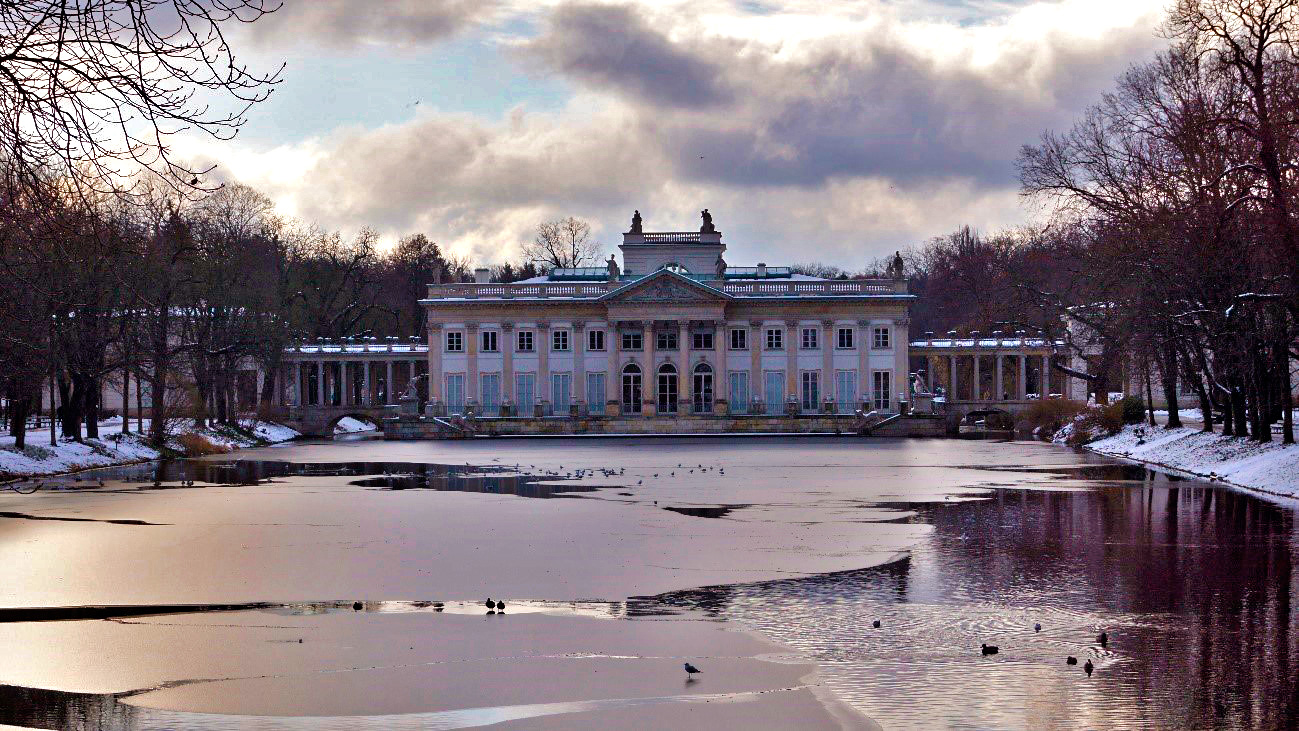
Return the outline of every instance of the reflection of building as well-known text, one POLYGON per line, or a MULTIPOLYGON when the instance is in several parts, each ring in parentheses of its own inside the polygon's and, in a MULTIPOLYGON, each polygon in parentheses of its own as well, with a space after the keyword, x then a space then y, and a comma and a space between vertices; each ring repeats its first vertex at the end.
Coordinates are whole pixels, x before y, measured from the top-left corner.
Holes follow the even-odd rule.
POLYGON ((905 280, 827 280, 795 274, 782 267, 728 267, 721 258, 726 248, 718 231, 641 233, 623 234, 621 269, 612 256, 605 267, 554 270, 547 276, 510 284, 489 283, 483 269, 475 283, 431 285, 425 301, 430 323, 428 358, 429 410, 434 416, 471 410, 481 415, 641 415, 852 412, 857 409, 895 410, 905 395, 909 296, 905 280))

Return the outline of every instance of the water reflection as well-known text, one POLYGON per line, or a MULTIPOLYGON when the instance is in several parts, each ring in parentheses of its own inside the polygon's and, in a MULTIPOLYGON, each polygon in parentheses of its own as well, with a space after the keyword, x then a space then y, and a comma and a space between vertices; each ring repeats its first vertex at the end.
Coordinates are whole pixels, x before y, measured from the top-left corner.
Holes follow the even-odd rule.
POLYGON ((821 662, 830 687, 888 728, 1294 728, 1299 722, 1296 632, 1299 620, 1291 604, 1296 537, 1294 510, 1206 484, 1147 475, 1140 487, 1102 484, 1084 492, 997 490, 989 500, 910 505, 915 520, 936 526, 935 533, 905 560, 877 568, 801 579, 701 589, 629 601, 629 615, 688 608, 751 626, 821 662), (984 642, 1001 646, 1000 655, 983 658, 978 648, 984 642), (1080 667, 1083 658, 1093 659, 1098 672, 1088 680, 1080 667), (1100 630, 1110 634, 1107 649, 1094 644, 1100 630), (1079 667, 1065 665, 1067 655, 1080 657, 1079 667))

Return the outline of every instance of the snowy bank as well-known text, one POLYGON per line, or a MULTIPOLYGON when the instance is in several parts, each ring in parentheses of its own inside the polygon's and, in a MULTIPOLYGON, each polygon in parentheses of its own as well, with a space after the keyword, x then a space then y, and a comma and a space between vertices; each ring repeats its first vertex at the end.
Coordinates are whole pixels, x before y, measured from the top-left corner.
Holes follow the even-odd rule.
POLYGON ((1085 448, 1100 454, 1128 459, 1196 476, 1214 479, 1236 486, 1281 496, 1299 497, 1299 445, 1283 445, 1279 441, 1260 443, 1241 437, 1227 437, 1190 428, 1167 429, 1145 425, 1129 425, 1116 434, 1088 443, 1085 448))
POLYGON ((297 431, 283 425, 260 421, 242 424, 240 429, 218 427, 189 431, 168 441, 168 454, 151 446, 137 433, 121 434, 121 419, 107 420, 100 425, 100 438, 77 441, 60 439, 55 446, 49 445, 49 429, 28 431, 25 450, 20 451, 15 447, 14 438, 8 435, 0 436, 0 481, 18 477, 73 472, 85 469, 143 462, 184 453, 185 438, 194 435, 221 451, 225 451, 288 441, 299 435, 297 431))

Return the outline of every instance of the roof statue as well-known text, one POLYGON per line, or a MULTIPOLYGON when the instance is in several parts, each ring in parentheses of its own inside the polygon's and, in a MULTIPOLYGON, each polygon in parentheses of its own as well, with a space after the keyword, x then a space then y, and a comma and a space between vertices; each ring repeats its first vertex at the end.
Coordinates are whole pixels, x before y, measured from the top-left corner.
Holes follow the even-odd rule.
POLYGON ((701 211, 702 223, 700 230, 701 233, 715 233, 716 229, 714 225, 712 216, 708 209, 706 208, 701 211))
POLYGON ((724 280, 727 267, 726 263, 723 258, 719 255, 716 260, 715 269, 716 278, 719 280, 724 280))
POLYGON ((636 234, 643 233, 642 224, 642 217, 638 210, 635 210, 632 218, 630 231, 627 233, 636 234))
MULTIPOLYGON (((616 261, 615 256, 611 254, 607 263, 608 281, 617 281, 620 275, 620 269, 616 261)), ((634 220, 634 229, 640 222, 634 220)))
POLYGON ((905 265, 899 251, 895 251, 895 255, 887 269, 887 273, 889 277, 896 280, 904 278, 905 265))

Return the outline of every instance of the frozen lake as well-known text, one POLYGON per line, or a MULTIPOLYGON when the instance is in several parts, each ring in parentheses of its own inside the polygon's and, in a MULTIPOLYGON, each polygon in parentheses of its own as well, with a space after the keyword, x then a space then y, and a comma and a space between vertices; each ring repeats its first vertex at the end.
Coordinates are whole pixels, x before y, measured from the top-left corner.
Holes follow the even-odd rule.
POLYGON ((448 442, 345 441, 298 444, 146 469, 103 471, 105 482, 60 480, 33 494, 0 493, 0 606, 30 610, 0 616, 0 724, 45 728, 76 726, 123 728, 604 727, 682 724, 914 728, 1277 728, 1295 725, 1299 619, 1291 608, 1298 541, 1294 509, 1198 482, 1180 481, 1047 445, 963 440, 755 439, 579 439, 448 442), (506 599, 506 614, 485 615, 487 596, 506 599), (699 680, 685 681, 682 661, 705 668, 699 680), (994 657, 979 654, 983 642, 1002 648, 994 657))

